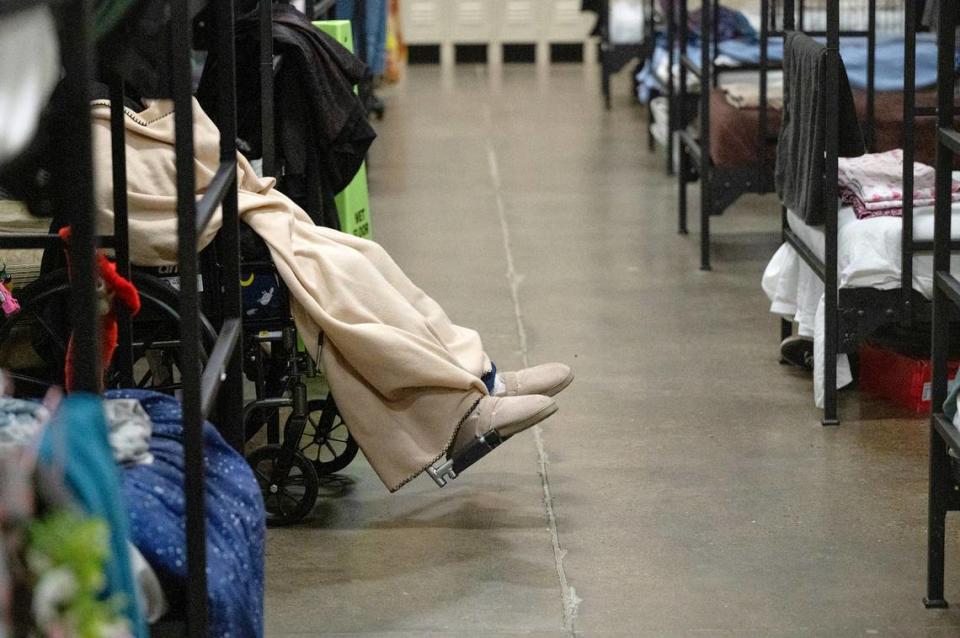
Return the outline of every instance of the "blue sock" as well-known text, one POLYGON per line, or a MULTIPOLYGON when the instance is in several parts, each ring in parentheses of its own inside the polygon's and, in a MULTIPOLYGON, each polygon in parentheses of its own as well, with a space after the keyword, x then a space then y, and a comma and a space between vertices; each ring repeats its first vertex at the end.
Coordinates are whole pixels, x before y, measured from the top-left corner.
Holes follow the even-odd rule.
POLYGON ((495 364, 491 360, 491 370, 482 376, 481 379, 487 387, 489 393, 491 394, 494 392, 494 388, 496 376, 497 369, 495 364))

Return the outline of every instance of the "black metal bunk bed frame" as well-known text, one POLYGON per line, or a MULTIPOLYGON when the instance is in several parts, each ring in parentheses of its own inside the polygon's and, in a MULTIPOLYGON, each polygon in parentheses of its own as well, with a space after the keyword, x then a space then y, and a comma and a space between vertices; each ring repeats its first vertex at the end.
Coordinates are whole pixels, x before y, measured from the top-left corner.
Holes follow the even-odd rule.
MULTIPOLYGON (((838 162, 837 127, 839 106, 836 99, 826 99, 827 135, 825 174, 825 247, 823 260, 790 229, 785 208, 781 211, 783 240, 794 248, 802 259, 823 282, 825 302, 823 374, 824 392, 823 425, 839 425, 839 415, 836 364, 838 354, 854 352, 862 339, 885 325, 923 321, 929 317, 930 305, 912 286, 915 254, 933 250, 935 242, 915 240, 913 235, 914 205, 912 197, 904 197, 902 219, 900 287, 889 290, 870 288, 840 288, 838 278, 838 223, 839 201, 837 196, 838 162)), ((916 106, 916 8, 914 2, 905 2, 904 7, 905 36, 904 42, 903 139, 903 193, 913 193, 916 117, 935 115, 936 109, 916 106)), ((836 96, 839 73, 839 37, 847 33, 840 30, 838 0, 827 3, 828 95, 836 96)), ((868 53, 868 116, 872 114, 873 76, 872 53, 868 53)), ((781 339, 792 334, 792 322, 781 318, 781 339)), ((792 0, 787 0, 790 9, 785 15, 787 31, 793 27, 792 0)), ((875 27, 875 0, 870 0, 870 26, 875 27)), ((872 120, 864 136, 869 140, 872 120)))
MULTIPOLYGON (((761 0, 760 49, 760 63, 736 66, 735 70, 758 70, 759 94, 757 145, 757 160, 750 165, 733 167, 714 166, 712 159, 710 143, 711 89, 717 86, 723 69, 714 63, 719 51, 717 36, 718 23, 715 19, 720 0, 706 0, 702 3, 700 39, 701 61, 695 61, 687 56, 688 30, 680 27, 678 39, 680 53, 677 103, 684 104, 688 101, 688 73, 701 80, 697 120, 700 124, 699 139, 687 130, 679 131, 680 151, 678 174, 678 233, 686 235, 688 231, 687 183, 695 178, 690 159, 696 163, 696 176, 700 181, 700 270, 711 271, 710 217, 720 215, 742 195, 747 193, 766 194, 774 191, 773 174, 766 158, 768 146, 776 140, 776 131, 769 131, 768 86, 768 72, 783 67, 768 61, 768 45, 771 39, 784 37, 786 30, 792 30, 796 24, 794 8, 798 8, 800 30, 803 30, 804 0, 785 0, 783 15, 784 30, 777 30, 776 0, 761 0)), ((874 126, 874 76, 876 37, 876 0, 868 0, 868 30, 837 30, 838 36, 867 38, 867 120, 865 131, 869 146, 874 126)), ((675 6, 679 14, 675 22, 680 25, 687 25, 688 0, 679 0, 675 6)), ((828 31, 806 31, 811 36, 830 36, 828 31)), ((685 125, 674 119, 673 125, 683 130, 685 125)), ((828 0, 828 25, 830 0, 828 0)))
POLYGON ((222 226, 216 239, 219 256, 220 329, 205 367, 201 363, 199 348, 182 347, 183 414, 187 527, 187 631, 189 636, 205 636, 207 632, 206 547, 204 491, 203 422, 215 408, 221 431, 229 444, 242 453, 245 438, 241 426, 243 395, 241 351, 239 347, 242 325, 238 204, 237 200, 235 39, 233 0, 212 0, 215 40, 220 62, 218 77, 218 105, 220 124, 220 163, 208 188, 198 202, 195 195, 192 76, 191 70, 192 26, 188 3, 184 0, 172 0, 172 30, 173 96, 175 115, 178 233, 178 262, 180 270, 181 340, 184 344, 201 344, 201 306, 198 285, 200 266, 197 250, 197 237, 208 226, 218 207, 222 210, 222 226))
MULTIPOLYGON (((222 116, 219 168, 205 195, 197 202, 195 194, 191 68, 192 34, 190 10, 186 0, 172 0, 170 5, 172 80, 172 93, 175 109, 178 239, 178 262, 182 277, 179 296, 181 343, 201 344, 201 306, 198 288, 200 265, 196 248, 198 235, 208 225, 217 209, 222 208, 223 226, 218 238, 220 256, 219 309, 221 329, 204 367, 200 347, 183 347, 181 364, 185 475, 187 575, 185 609, 151 627, 152 634, 201 638, 208 636, 204 478, 203 421, 215 411, 224 438, 241 452, 244 440, 241 424, 242 388, 240 349, 241 316, 236 171, 236 111, 234 61, 234 17, 232 0, 213 0, 216 44, 223 62, 219 79, 219 106, 222 116)), ((74 390, 99 394, 103 372, 100 365, 96 251, 98 247, 115 247, 118 272, 130 278, 124 128, 124 88, 121 78, 110 78, 112 153, 115 219, 113 236, 97 237, 96 230, 90 116, 90 86, 95 73, 91 4, 88 0, 69 0, 58 7, 64 25, 62 47, 64 100, 74 116, 64 122, 64 134, 71 142, 58 145, 58 152, 65 164, 75 167, 70 179, 60 186, 58 201, 70 201, 70 210, 55 211, 56 216, 71 223, 71 310, 74 346, 74 390)), ((62 243, 58 234, 0 233, 0 248, 59 249, 62 243)), ((127 379, 132 378, 132 328, 128 317, 121 316, 117 367, 127 379)), ((22 2, 0 5, 0 13, 27 6, 22 2)))
POLYGON ((944 406, 948 393, 948 375, 947 366, 950 343, 950 325, 960 307, 960 280, 951 273, 951 253, 959 249, 958 242, 951 240, 952 213, 951 182, 955 157, 960 154, 960 135, 954 124, 955 59, 957 18, 953 3, 941 2, 940 7, 938 41, 936 192, 933 257, 934 263, 934 283, 932 305, 932 407, 929 440, 929 481, 928 504, 927 581, 924 603, 927 608, 948 608, 944 593, 946 513, 960 510, 960 477, 956 458, 951 459, 950 451, 960 454, 960 430, 944 415, 944 406))
MULTIPOLYGON (((677 128, 677 112, 686 113, 686 108, 679 109, 675 103, 675 92, 673 70, 675 59, 676 23, 674 11, 658 12, 656 0, 648 0, 646 38, 650 44, 646 50, 645 61, 658 85, 658 92, 667 100, 667 137, 664 145, 666 157, 665 171, 667 175, 674 175, 674 134, 677 128), (654 65, 654 56, 656 51, 657 21, 658 14, 663 21, 663 28, 667 49, 667 76, 666 81, 658 76, 654 65)), ((647 116, 648 150, 652 152, 656 149, 656 140, 652 132, 654 121, 653 110, 648 103, 647 116)))
POLYGON ((598 16, 598 30, 600 41, 601 87, 606 109, 610 110, 612 106, 611 89, 611 76, 619 71, 636 57, 644 61, 650 57, 650 49, 653 45, 650 37, 653 32, 653 12, 655 0, 644 0, 648 11, 645 11, 644 40, 638 43, 616 44, 611 42, 609 28, 610 4, 609 0, 602 0, 598 16))

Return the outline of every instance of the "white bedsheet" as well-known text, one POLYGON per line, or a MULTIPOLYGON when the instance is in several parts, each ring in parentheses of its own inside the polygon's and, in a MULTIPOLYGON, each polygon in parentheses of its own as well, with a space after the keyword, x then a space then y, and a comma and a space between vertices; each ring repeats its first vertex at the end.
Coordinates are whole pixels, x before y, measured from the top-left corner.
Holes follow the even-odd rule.
MULTIPOLYGON (((841 288, 866 287, 887 290, 898 288, 902 277, 901 256, 902 219, 898 217, 881 217, 858 220, 851 207, 841 207, 838 219, 838 283, 841 288)), ((790 245, 785 244, 780 247, 766 267, 761 285, 771 301, 771 312, 798 323, 798 334, 814 338, 815 350, 814 394, 816 406, 823 407, 823 383, 824 285, 790 245)), ((808 226, 796 215, 788 210, 788 223, 793 231, 821 260, 824 256, 824 230, 822 226, 808 226)), ((928 298, 932 295, 932 254, 914 255, 913 288, 928 298)), ((914 212, 914 240, 933 240, 933 208, 920 208, 914 212)), ((839 355, 837 366, 837 387, 843 387, 853 381, 846 355, 839 355)), ((960 204, 954 204, 952 220, 952 237, 960 240, 960 204)), ((960 272, 960 256, 953 256, 950 269, 960 272)))

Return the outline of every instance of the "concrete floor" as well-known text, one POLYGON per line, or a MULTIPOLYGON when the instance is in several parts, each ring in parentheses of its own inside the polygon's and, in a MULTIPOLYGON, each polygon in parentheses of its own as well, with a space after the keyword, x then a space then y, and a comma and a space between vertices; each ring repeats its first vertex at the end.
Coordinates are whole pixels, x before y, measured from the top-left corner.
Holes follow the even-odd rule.
MULTIPOLYGON (((559 399, 561 411, 540 429, 520 435, 441 491, 425 476, 391 496, 361 459, 329 487, 310 521, 296 528, 270 530, 267 547, 266 635, 414 638, 505 636, 666 637, 677 636, 960 636, 960 612, 924 610, 927 424, 850 392, 843 395, 843 425, 822 429, 807 376, 777 365, 778 325, 758 284, 763 266, 777 245, 776 201, 747 198, 716 223, 715 272, 698 272, 697 237, 675 234, 675 182, 662 174, 662 156, 646 152, 641 110, 620 94, 612 112, 602 110, 594 72, 577 64, 543 69, 518 64, 493 75, 484 67, 462 66, 446 77, 438 67, 412 67, 405 84, 392 91, 370 160, 374 234, 423 288, 443 303, 455 321, 478 328, 502 369, 558 359, 576 366, 578 380, 559 399)), ((955 525, 949 532, 947 594, 960 604, 960 558, 955 525)), ((621 93, 630 80, 616 78, 621 93)))

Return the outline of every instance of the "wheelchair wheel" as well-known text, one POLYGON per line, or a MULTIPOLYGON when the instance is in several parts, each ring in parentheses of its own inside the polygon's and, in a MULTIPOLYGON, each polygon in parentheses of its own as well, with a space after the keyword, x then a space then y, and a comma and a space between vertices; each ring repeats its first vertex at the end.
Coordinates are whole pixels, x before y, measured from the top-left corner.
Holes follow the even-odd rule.
POLYGON ((313 464, 299 452, 280 445, 269 445, 256 449, 246 458, 254 472, 264 501, 267 517, 267 524, 279 526, 288 525, 298 522, 308 515, 316 503, 319 487, 319 480, 313 464))
MULTIPOLYGON (((42 396, 48 387, 63 384, 65 355, 71 329, 69 308, 71 291, 66 269, 46 274, 16 293, 22 311, 0 322, 0 365, 16 382, 18 396, 42 396)), ((107 386, 148 388, 168 392, 177 388, 179 353, 179 300, 177 291, 162 281, 151 276, 135 272, 133 278, 141 298, 141 311, 133 322, 133 357, 135 364, 133 379, 123 379, 117 368, 107 371, 107 386)), ((209 323, 204 319, 201 325, 201 333, 204 339, 200 354, 204 361, 216 335, 209 323)), ((116 356, 122 356, 122 346, 116 356)))
POLYGON ((357 455, 359 447, 350 434, 345 423, 339 413, 331 395, 324 399, 315 399, 308 402, 309 411, 306 426, 298 444, 299 451, 311 461, 318 475, 322 476, 336 473, 347 467, 357 455))

